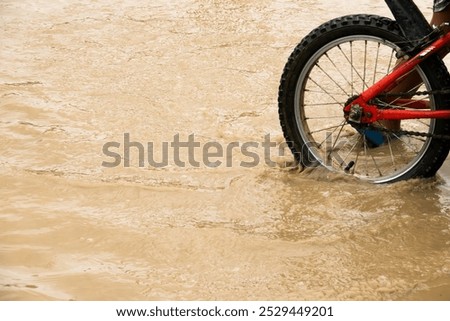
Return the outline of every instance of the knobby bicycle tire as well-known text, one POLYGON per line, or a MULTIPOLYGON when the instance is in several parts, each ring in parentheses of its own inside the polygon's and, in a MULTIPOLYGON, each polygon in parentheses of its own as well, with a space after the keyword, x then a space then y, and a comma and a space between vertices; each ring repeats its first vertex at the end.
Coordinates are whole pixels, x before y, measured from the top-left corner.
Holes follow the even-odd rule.
MULTIPOLYGON (((395 67, 396 59, 395 54, 408 44, 396 22, 384 17, 360 14, 337 18, 323 24, 311 32, 299 43, 290 56, 286 64, 281 78, 278 97, 279 117, 285 139, 296 160, 303 166, 312 166, 323 165, 331 170, 353 175, 375 183, 386 183, 413 178, 434 176, 445 160, 450 147, 448 142, 431 137, 398 137, 379 132, 374 134, 365 128, 359 128, 345 121, 343 107, 361 92, 395 67), (370 134, 383 139, 385 143, 375 147, 370 134)), ((420 84, 411 90, 411 96, 416 92, 450 88, 450 77, 441 59, 437 57, 431 57, 419 65, 414 72, 420 76, 420 84)), ((417 131, 426 131, 432 136, 450 134, 450 120, 402 120, 402 128, 417 131)), ((432 110, 447 109, 450 105, 449 95, 439 94, 431 95, 427 97, 418 97, 419 101, 428 99, 432 110)), ((394 101, 389 108, 408 108, 408 106, 396 106, 394 101)), ((386 124, 379 124, 381 129, 386 124)))

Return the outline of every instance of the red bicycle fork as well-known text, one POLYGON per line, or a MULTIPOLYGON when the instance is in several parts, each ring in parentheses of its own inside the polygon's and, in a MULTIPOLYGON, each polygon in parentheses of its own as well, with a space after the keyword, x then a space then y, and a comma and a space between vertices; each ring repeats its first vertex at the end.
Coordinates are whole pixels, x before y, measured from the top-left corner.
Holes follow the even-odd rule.
POLYGON ((407 106, 408 109, 380 109, 375 105, 368 103, 381 94, 388 92, 400 83, 401 79, 427 58, 437 53, 447 45, 450 44, 450 31, 435 41, 410 59, 397 67, 389 74, 384 77, 359 95, 356 99, 344 107, 344 112, 348 117, 348 121, 365 124, 370 124, 382 120, 399 120, 427 118, 436 119, 450 119, 450 110, 443 110, 435 111, 429 110, 428 102, 424 101, 408 99, 399 99, 395 102, 401 106, 407 106))

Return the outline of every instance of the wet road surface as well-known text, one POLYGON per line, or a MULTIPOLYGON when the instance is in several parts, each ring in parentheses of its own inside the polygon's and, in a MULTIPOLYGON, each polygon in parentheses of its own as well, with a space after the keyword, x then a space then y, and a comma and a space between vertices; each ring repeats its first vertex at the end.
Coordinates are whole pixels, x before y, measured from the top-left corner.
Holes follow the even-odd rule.
MULTIPOLYGON (((364 0, 350 8, 332 0, 334 11, 316 1, 150 1, 3 1, 0 5, 0 98, 0 300, 56 299, 69 300, 450 300, 450 165, 447 160, 436 179, 375 186, 319 169, 300 173, 282 166, 293 158, 268 154, 263 145, 267 137, 278 146, 283 140, 277 114, 277 91, 279 78, 286 59, 299 40, 317 25, 336 16, 353 13, 389 14, 383 1, 364 0), (179 145, 178 155, 173 144, 189 142, 190 136, 196 143, 191 152, 179 145), (241 152, 244 143, 249 143, 251 154, 241 152), (150 157, 162 166, 151 166, 150 157), (205 161, 205 145, 211 153, 205 161), (125 144, 132 145, 126 155, 125 144)), ((430 16, 428 1, 416 1, 430 16)))

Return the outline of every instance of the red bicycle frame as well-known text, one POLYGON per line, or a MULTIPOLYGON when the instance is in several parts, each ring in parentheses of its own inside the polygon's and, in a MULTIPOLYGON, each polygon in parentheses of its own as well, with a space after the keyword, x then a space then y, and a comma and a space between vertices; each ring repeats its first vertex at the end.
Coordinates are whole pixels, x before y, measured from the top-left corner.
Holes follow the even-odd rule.
POLYGON ((390 73, 363 92, 354 100, 344 108, 344 112, 348 114, 356 108, 361 116, 357 121, 361 123, 370 124, 380 120, 394 120, 417 119, 425 118, 438 119, 450 119, 450 110, 443 110, 435 111, 429 110, 427 102, 409 99, 401 99, 396 101, 408 106, 409 110, 401 109, 381 109, 376 106, 368 103, 382 93, 387 92, 399 84, 398 80, 409 73, 419 64, 429 57, 437 53, 446 46, 450 45, 450 31, 425 48, 413 57, 396 68, 390 73))

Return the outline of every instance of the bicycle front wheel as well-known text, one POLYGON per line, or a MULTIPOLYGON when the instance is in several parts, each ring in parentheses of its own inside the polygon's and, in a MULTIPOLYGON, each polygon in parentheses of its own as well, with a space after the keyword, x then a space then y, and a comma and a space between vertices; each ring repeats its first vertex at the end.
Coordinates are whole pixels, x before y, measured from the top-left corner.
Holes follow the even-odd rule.
MULTIPOLYGON (((284 69, 279 90, 279 116, 285 138, 296 159, 304 166, 322 165, 331 170, 355 176, 376 183, 384 183, 419 177, 429 177, 435 174, 448 155, 449 144, 437 137, 450 133, 450 123, 446 120, 423 119, 403 120, 392 128, 393 123, 379 122, 369 129, 348 122, 344 116, 343 107, 365 90, 390 72, 398 62, 396 55, 406 43, 397 24, 389 19, 371 15, 353 15, 332 20, 315 29, 299 44, 291 55, 284 69)), ((405 104, 405 99, 381 97, 377 100, 380 108, 409 109, 417 102, 431 110, 443 109, 449 105, 448 96, 431 92, 450 87, 450 80, 445 66, 439 58, 432 57, 414 70, 409 76, 415 79, 413 85, 407 90, 409 98, 405 104)))

